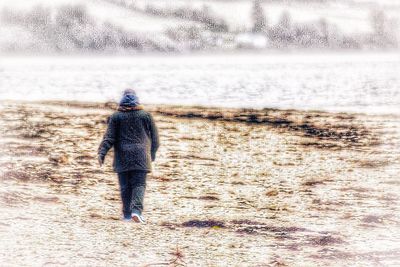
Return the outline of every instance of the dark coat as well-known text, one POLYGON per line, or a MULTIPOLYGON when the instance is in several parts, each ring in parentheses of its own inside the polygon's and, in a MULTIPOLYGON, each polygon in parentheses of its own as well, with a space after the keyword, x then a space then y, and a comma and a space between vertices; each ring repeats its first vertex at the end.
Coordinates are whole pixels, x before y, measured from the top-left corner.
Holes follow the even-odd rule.
POLYGON ((116 111, 108 120, 108 127, 98 150, 99 156, 104 160, 105 156, 110 149, 114 146, 114 164, 113 162, 114 171, 119 173, 122 172, 136 170, 143 170, 149 172, 151 171, 151 162, 155 160, 157 150, 159 146, 159 140, 157 128, 151 115, 151 114, 143 110, 132 110, 128 111, 116 111))

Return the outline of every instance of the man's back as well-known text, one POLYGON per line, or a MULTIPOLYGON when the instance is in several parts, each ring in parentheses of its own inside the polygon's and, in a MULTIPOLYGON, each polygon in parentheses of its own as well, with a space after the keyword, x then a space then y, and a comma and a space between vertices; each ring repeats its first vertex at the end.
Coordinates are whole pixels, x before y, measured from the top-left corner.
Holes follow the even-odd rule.
POLYGON ((110 118, 110 120, 113 119, 117 125, 117 144, 130 144, 145 143, 150 142, 151 137, 150 128, 150 122, 151 118, 149 113, 143 110, 137 110, 133 111, 125 112, 119 111, 115 112, 110 118))
POLYGON ((137 110, 119 111, 115 112, 108 120, 108 128, 101 145, 99 149, 101 155, 105 155, 110 148, 114 145, 114 170, 117 172, 122 172, 134 170, 138 170, 151 171, 151 163, 155 158, 155 154, 159 144, 157 129, 151 114, 141 109, 137 110))

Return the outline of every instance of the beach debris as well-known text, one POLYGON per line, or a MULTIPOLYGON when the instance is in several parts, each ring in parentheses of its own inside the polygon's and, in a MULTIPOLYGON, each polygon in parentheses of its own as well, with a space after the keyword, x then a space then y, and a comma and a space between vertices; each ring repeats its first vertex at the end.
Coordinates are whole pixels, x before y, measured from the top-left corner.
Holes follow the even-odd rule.
POLYGON ((275 256, 269 263, 267 266, 279 267, 283 267, 290 266, 287 262, 280 257, 279 256, 275 256))
POLYGON ((187 227, 207 228, 212 228, 216 226, 220 228, 225 228, 225 223, 221 221, 211 220, 192 220, 182 223, 182 226, 187 227))
POLYGON ((326 181, 330 181, 328 180, 309 180, 305 182, 301 185, 308 186, 313 186, 323 184, 325 184, 326 181))
POLYGON ((38 201, 42 202, 51 203, 55 203, 59 202, 60 199, 58 197, 54 196, 50 197, 45 197, 37 196, 32 199, 38 201))
POLYGON ((68 155, 63 153, 59 154, 60 153, 53 153, 55 154, 50 154, 48 160, 49 158, 49 161, 56 165, 62 164, 66 164, 69 163, 69 157, 68 155))
POLYGON ((172 181, 172 179, 168 177, 164 176, 154 175, 149 176, 152 177, 150 178, 161 182, 168 182, 172 181))
POLYGON ((96 159, 96 155, 85 152, 85 153, 74 158, 77 161, 91 161, 95 159, 96 159))
POLYGON ((203 200, 208 200, 212 201, 216 200, 220 200, 219 197, 211 195, 205 195, 207 196, 202 196, 198 197, 198 199, 203 200))
POLYGON ((31 179, 31 177, 28 173, 21 171, 5 171, 0 177, 4 180, 12 179, 14 180, 23 181, 27 181, 31 179))
POLYGON ((176 266, 185 266, 186 264, 184 260, 183 261, 184 257, 183 251, 178 247, 180 246, 176 245, 175 251, 168 253, 174 257, 174 258, 170 260, 169 265, 176 266))
POLYGON ((384 218, 380 216, 372 215, 367 215, 369 216, 365 216, 362 220, 362 222, 367 223, 380 224, 384 222, 384 218))
POLYGON ((252 234, 259 234, 268 235, 272 233, 279 238, 285 237, 286 238, 290 238, 289 234, 297 232, 310 232, 310 230, 301 227, 293 226, 272 226, 262 222, 253 221, 249 220, 233 220, 229 223, 233 225, 233 228, 237 233, 252 234))
POLYGON ((336 244, 341 244, 346 243, 339 237, 334 237, 330 235, 326 235, 324 236, 319 236, 315 237, 310 240, 310 244, 316 246, 326 246, 336 244))
POLYGON ((279 194, 278 190, 273 189, 271 190, 270 190, 266 192, 266 196, 272 197, 273 196, 277 196, 279 194))

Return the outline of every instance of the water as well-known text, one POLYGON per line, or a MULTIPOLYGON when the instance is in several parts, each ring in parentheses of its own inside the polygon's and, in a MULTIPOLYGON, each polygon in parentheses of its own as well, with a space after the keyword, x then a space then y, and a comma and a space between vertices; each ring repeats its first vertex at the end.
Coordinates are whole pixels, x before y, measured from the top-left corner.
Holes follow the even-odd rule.
POLYGON ((117 101, 123 88, 131 87, 136 89, 143 103, 166 104, 202 105, 206 106, 262 108, 267 107, 374 113, 400 113, 400 54, 366 54, 294 55, 252 55, 179 56, 151 56, 95 58, 91 57, 17 58, 6 57, 0 58, 0 99, 39 100, 117 101))

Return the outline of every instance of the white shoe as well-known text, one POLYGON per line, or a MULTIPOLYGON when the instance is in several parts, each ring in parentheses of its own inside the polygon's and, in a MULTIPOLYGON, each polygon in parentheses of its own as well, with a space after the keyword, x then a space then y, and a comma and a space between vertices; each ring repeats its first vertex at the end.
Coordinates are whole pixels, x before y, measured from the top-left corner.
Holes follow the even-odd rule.
POLYGON ((133 213, 132 216, 132 220, 137 223, 145 223, 145 221, 143 217, 143 216, 140 215, 136 213, 133 213))

